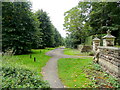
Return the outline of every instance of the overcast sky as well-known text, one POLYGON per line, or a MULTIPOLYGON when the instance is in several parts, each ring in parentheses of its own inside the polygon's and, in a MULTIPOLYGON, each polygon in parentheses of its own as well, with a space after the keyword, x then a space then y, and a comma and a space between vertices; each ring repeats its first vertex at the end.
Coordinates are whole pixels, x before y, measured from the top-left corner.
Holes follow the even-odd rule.
POLYGON ((50 18, 50 19, 55 27, 56 27, 63 37, 67 36, 66 35, 66 33, 64 29, 63 31, 64 17, 64 12, 68 11, 69 10, 73 7, 77 5, 79 1, 80 0, 31 0, 32 4, 33 10, 35 10, 35 11, 39 9, 42 9, 47 12, 50 18))

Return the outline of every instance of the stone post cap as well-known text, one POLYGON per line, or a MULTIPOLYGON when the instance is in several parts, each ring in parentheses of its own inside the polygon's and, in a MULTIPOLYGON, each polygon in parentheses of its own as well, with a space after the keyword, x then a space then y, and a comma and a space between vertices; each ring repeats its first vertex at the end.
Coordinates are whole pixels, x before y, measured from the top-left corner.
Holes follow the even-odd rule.
POLYGON ((100 41, 100 40, 97 36, 99 35, 96 34, 94 39, 92 40, 95 41, 100 41))
POLYGON ((108 35, 111 35, 111 31, 109 29, 107 32, 108 35))
POLYGON ((115 36, 111 35, 111 31, 109 29, 107 32, 107 35, 102 38, 104 39, 108 38, 112 39, 117 38, 115 36))

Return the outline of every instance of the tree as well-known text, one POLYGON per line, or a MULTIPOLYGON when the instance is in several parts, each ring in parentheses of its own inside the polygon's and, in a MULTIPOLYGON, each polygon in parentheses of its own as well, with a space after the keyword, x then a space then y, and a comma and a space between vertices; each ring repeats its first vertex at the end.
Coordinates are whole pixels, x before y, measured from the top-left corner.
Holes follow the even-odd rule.
POLYGON ((31 3, 29 2, 3 2, 2 5, 2 48, 3 52, 4 52, 9 49, 13 49, 14 53, 17 54, 22 54, 30 51, 32 47, 31 46, 34 41, 37 26, 38 22, 36 18, 31 11, 31 3))
MULTIPOLYGON (((108 29, 112 31, 112 36, 113 34, 116 38, 116 44, 117 42, 120 46, 120 21, 119 23, 120 19, 120 3, 114 2, 79 2, 77 6, 73 8, 66 12, 65 13, 65 20, 64 24, 65 30, 67 30, 70 34, 69 38, 71 38, 72 41, 70 41, 72 43, 72 47, 76 47, 79 44, 85 43, 86 37, 92 36, 96 34, 98 34, 99 37, 103 37, 104 34, 106 34, 106 32, 108 29)), ((67 40, 69 41, 69 39, 67 40)))
POLYGON ((119 18, 120 14, 120 4, 116 2, 101 2, 97 3, 93 2, 95 3, 91 3, 92 7, 90 14, 90 16, 89 23, 92 28, 91 34, 106 34, 106 32, 108 29, 111 30, 113 35, 117 37, 116 39, 116 43, 117 41, 120 46, 120 24, 119 20, 120 22, 120 16, 119 18))
POLYGON ((42 42, 40 48, 51 47, 53 47, 54 39, 53 35, 53 31, 52 24, 49 17, 47 13, 42 10, 38 10, 36 13, 37 19, 38 17, 39 22, 41 22, 41 24, 39 26, 40 30, 41 28, 40 32, 42 32, 42 37, 41 35, 42 39, 42 42))
POLYGON ((64 41, 62 37, 56 28, 54 28, 54 46, 56 47, 60 46, 64 44, 64 41))
MULTIPOLYGON (((1 33, 0 38, 0 52, 2 52, 2 13, 0 13, 0 35, 1 33)), ((2 12, 2 2, 0 2, 0 12, 2 12)))
POLYGON ((86 36, 88 36, 88 32, 90 28, 89 25, 87 27, 86 21, 87 21, 89 17, 88 17, 90 5, 88 2, 80 2, 77 6, 73 8, 66 12, 65 13, 65 19, 64 23, 65 31, 66 29, 69 33, 70 31, 70 36, 67 37, 69 37, 73 40, 72 43, 72 47, 75 47, 73 48, 77 47, 78 44, 80 44, 84 43, 86 36))

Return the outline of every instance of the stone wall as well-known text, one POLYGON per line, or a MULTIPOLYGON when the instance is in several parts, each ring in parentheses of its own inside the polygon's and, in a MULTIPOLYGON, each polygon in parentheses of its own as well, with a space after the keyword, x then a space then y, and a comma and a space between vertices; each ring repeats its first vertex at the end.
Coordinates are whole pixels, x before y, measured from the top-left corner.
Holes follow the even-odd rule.
POLYGON ((78 44, 77 49, 80 50, 81 53, 81 49, 83 48, 83 45, 79 45, 78 44))
POLYGON ((100 46, 98 47, 99 51, 98 62, 106 72, 110 73, 112 76, 119 78, 120 81, 120 48, 112 47, 108 47, 100 46))
POLYGON ((88 52, 92 51, 92 46, 84 45, 78 45, 77 49, 78 48, 79 51, 80 49, 80 52, 88 52))

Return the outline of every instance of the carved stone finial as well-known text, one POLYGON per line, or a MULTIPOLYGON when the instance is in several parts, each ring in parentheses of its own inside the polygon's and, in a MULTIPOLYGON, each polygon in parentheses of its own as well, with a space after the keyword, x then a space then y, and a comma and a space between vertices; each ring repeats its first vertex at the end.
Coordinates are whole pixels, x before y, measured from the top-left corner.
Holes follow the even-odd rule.
POLYGON ((115 37, 111 35, 111 31, 109 29, 107 32, 107 35, 103 37, 103 46, 114 46, 114 43, 115 37))
POLYGON ((109 29, 107 32, 108 35, 111 35, 111 31, 109 29))
POLYGON ((99 39, 97 34, 93 36, 95 36, 96 37, 92 40, 95 41, 100 41, 100 39, 99 39))

